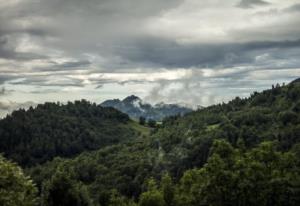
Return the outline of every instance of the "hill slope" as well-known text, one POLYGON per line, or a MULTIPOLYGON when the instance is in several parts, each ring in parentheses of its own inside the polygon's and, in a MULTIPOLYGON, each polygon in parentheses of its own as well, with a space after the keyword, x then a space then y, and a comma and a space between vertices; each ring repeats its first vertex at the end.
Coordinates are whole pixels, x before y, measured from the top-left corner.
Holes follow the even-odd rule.
POLYGON ((137 136, 138 131, 132 127, 128 115, 122 113, 112 108, 104 108, 88 102, 84 100, 63 105, 52 103, 47 103, 39 105, 35 108, 31 108, 27 111, 23 110, 14 111, 13 113, 0 121, 0 150, 7 157, 15 161, 24 166, 32 165, 50 160, 54 157, 58 156, 65 157, 71 157, 84 151, 94 150, 109 145, 124 141, 137 136))
POLYGON ((146 118, 147 119, 152 119, 158 121, 159 121, 168 116, 181 115, 188 113, 192 111, 192 109, 175 104, 165 104, 163 103, 157 104, 153 106, 151 104, 145 103, 138 97, 133 95, 131 95, 122 100, 122 101, 118 99, 111 100, 107 100, 100 104, 101 106, 106 107, 112 107, 121 111, 127 114, 132 118, 137 119, 142 116, 146 118))
POLYGON ((178 206, 182 205, 195 206, 201 201, 203 205, 240 205, 242 201, 244 205, 284 205, 298 205, 300 188, 300 143, 300 82, 295 81, 286 86, 276 86, 261 93, 254 93, 248 98, 244 99, 236 98, 227 104, 216 105, 188 114, 183 117, 171 117, 164 120, 162 126, 154 131, 148 138, 132 140, 126 143, 106 147, 97 151, 84 153, 73 159, 57 159, 44 165, 32 168, 28 171, 41 188, 45 180, 50 180, 56 172, 63 168, 64 172, 71 174, 71 178, 78 183, 83 183, 89 192, 89 196, 95 204, 111 205, 112 197, 115 198, 114 189, 128 198, 134 197, 141 203, 144 198, 156 198, 154 202, 167 201, 159 199, 159 195, 166 195, 162 193, 165 180, 161 182, 161 189, 157 190, 153 185, 147 193, 145 181, 152 176, 158 181, 167 171, 177 184, 172 187, 173 192, 172 205, 178 206), (259 200, 255 190, 260 192, 259 200), (250 193, 243 193, 246 191, 254 191, 250 193), (237 197, 236 193, 242 195, 237 197))

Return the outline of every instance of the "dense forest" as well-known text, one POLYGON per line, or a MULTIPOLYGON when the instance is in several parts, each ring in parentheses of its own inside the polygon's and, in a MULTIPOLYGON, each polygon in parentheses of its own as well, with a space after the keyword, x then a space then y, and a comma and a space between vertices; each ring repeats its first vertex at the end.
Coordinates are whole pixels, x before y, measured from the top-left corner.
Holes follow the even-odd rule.
POLYGON ((85 151, 98 149, 102 147, 120 142, 139 135, 134 131, 130 125, 132 122, 127 115, 112 108, 104 108, 91 103, 85 100, 80 101, 70 102, 65 105, 58 103, 47 103, 38 105, 34 109, 31 107, 26 111, 22 109, 12 112, 12 114, 0 121, 0 150, 7 157, 17 162, 23 166, 29 166, 48 161, 57 156, 70 157, 85 151))
POLYGON ((211 106, 182 116, 175 116, 164 119, 161 125, 151 128, 139 125, 126 115, 111 108, 104 108, 83 100, 65 105, 49 103, 25 110, 18 110, 0 121, 0 150, 5 158, 0 158, 0 205, 85 206, 192 206, 204 205, 208 206, 235 205, 239 206, 258 205, 265 206, 300 205, 300 78, 286 85, 277 85, 260 93, 254 92, 250 97, 242 99, 238 97, 229 102, 211 106), (23 167, 24 173, 15 163, 11 163, 10 159, 23 167), (16 193, 17 199, 8 194, 16 193))

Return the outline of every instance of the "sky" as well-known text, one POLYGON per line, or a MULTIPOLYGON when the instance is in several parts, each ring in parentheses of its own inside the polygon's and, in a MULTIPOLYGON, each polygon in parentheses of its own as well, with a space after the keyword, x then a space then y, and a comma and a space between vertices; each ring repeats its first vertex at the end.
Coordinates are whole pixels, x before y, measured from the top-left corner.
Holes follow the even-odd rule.
POLYGON ((106 99, 121 98, 134 94, 149 102, 182 103, 205 106, 228 101, 236 96, 247 97, 253 92, 270 88, 272 84, 288 82, 300 76, 300 0, 150 0, 4 0, 0 0, 0 116, 14 109, 47 101, 62 102, 84 99, 99 103, 106 99))

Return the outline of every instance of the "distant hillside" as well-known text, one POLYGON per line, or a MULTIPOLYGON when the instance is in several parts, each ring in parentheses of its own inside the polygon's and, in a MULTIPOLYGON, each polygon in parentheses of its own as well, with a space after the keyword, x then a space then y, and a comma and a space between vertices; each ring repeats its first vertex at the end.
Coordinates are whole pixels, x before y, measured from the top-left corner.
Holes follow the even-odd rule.
POLYGON ((116 99, 111 100, 107 100, 100 104, 101 106, 106 107, 112 107, 123 112, 127 114, 132 118, 137 119, 142 116, 146 118, 146 119, 161 120, 166 117, 177 115, 179 114, 181 115, 194 111, 190 108, 189 108, 175 104, 168 104, 160 103, 153 106, 151 104, 145 103, 138 97, 133 95, 131 95, 122 100, 116 99))
MULTIPOLYGON (((161 200, 167 194, 172 205, 176 206, 215 205, 272 205, 276 206, 287 205, 299 205, 300 199, 300 81, 296 81, 284 86, 275 85, 270 89, 260 93, 255 92, 248 98, 242 99, 238 97, 229 102, 211 106, 188 114, 182 117, 177 116, 166 118, 160 127, 153 130, 149 136, 110 146, 91 152, 86 152, 72 159, 64 159, 58 158, 45 164, 30 169, 28 173, 40 187, 46 181, 51 180, 64 169, 64 174, 71 174, 72 181, 79 185, 84 185, 89 192, 89 197, 95 205, 109 206, 114 205, 123 205, 128 206, 137 205, 129 201, 138 202, 138 206, 151 205, 168 205, 166 204, 152 204, 161 200), (167 172, 172 178, 162 178, 167 172), (148 199, 153 200, 148 204, 142 203, 148 199), (152 187, 147 188, 150 177, 152 187), (116 199, 120 202, 115 203, 116 199)), ((42 191, 46 197, 48 191, 42 191)))
POLYGON ((0 152, 22 165, 26 166, 44 162, 50 160, 54 157, 58 156, 65 157, 70 157, 82 152, 96 149, 130 139, 137 135, 137 130, 131 127, 132 122, 127 115, 112 108, 104 108, 83 100, 63 105, 54 103, 39 104, 36 108, 29 108, 27 111, 23 109, 15 111, 10 115, 0 121, 0 152))

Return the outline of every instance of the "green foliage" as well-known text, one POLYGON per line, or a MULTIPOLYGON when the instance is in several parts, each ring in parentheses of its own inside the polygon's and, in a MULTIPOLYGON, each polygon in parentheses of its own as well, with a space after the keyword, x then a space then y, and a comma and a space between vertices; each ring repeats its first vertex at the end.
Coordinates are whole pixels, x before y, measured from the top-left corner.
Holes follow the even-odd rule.
POLYGON ((141 117, 143 116, 139 117, 139 124, 144 125, 145 125, 146 121, 145 117, 141 117))
POLYGON ((148 122, 148 126, 153 128, 156 127, 156 121, 152 119, 149 119, 148 122))
POLYGON ((104 108, 83 100, 64 105, 52 103, 46 103, 42 105, 38 105, 35 109, 31 108, 26 111, 21 109, 13 113, 0 121, 0 151, 4 152, 5 156, 10 158, 16 161, 23 166, 31 166, 39 163, 43 163, 57 156, 67 157, 71 157, 84 151, 93 150, 123 141, 135 136, 135 131, 128 126, 129 119, 127 115, 120 112, 112 108, 104 108))
POLYGON ((178 205, 209 205, 213 206, 232 205, 285 205, 298 205, 300 200, 300 178, 299 161, 293 152, 284 153, 278 152, 275 147, 274 143, 270 142, 264 142, 257 147, 245 153, 233 148, 230 144, 223 141, 216 141, 212 149, 212 155, 203 168, 189 171, 186 172, 181 180, 177 190, 177 197, 178 205))
POLYGON ((72 180, 68 172, 64 171, 59 167, 55 173, 49 181, 44 182, 42 190, 42 197, 43 195, 42 205, 47 206, 87 206, 92 205, 88 195, 87 191, 85 187, 79 183, 72 180))
POLYGON ((145 192, 141 194, 139 201, 139 206, 165 206, 166 204, 165 202, 163 193, 158 189, 156 183, 154 179, 150 179, 148 182, 148 186, 147 184, 148 191, 145 192))
POLYGON ((32 206, 37 205, 37 190, 35 186, 29 178, 23 174, 23 171, 17 165, 6 160, 0 155, 0 206, 32 206))
POLYGON ((159 191, 155 190, 156 191, 149 191, 141 194, 140 200, 139 202, 139 206, 165 206, 165 202, 164 201, 163 196, 159 191))
MULTIPOLYGON (((165 206, 232 205, 244 206, 253 205, 271 206, 282 205, 299 205, 299 191, 300 127, 299 123, 300 115, 298 108, 300 99, 299 92, 300 82, 295 82, 286 86, 275 86, 270 90, 254 93, 247 99, 236 98, 228 103, 215 105, 193 112, 182 117, 178 115, 164 120, 162 124, 149 132, 150 128, 133 121, 119 119, 119 114, 116 110, 107 111, 95 105, 84 106, 80 103, 63 106, 48 105, 46 111, 51 110, 49 118, 37 108, 27 111, 25 116, 36 112, 40 117, 29 118, 34 127, 29 127, 20 120, 21 115, 17 113, 0 122, 0 132, 5 138, 4 143, 0 148, 9 157, 35 163, 39 162, 43 163, 26 169, 40 189, 45 204, 57 199, 56 204, 65 204, 55 195, 50 195, 52 190, 60 192, 76 204, 89 204, 97 206, 120 205, 161 205, 165 206), (77 137, 76 128, 88 129, 93 137, 106 137, 105 144, 96 145, 94 141, 91 147, 84 147, 76 153, 65 155, 57 152, 47 153, 53 142, 49 140, 44 142, 45 138, 32 142, 22 136, 27 137, 27 132, 19 128, 43 128, 50 123, 51 128, 37 130, 39 136, 43 137, 55 131, 63 136, 67 141, 60 141, 58 145, 69 151, 77 137), (47 146, 46 153, 47 160, 56 157, 52 160, 45 163, 31 152, 39 148, 42 141, 47 146), (15 148, 10 142, 5 133, 8 126, 12 142, 21 137, 15 148), (70 120, 74 126, 63 130, 59 127, 70 120), (151 180, 145 189, 143 182, 149 178, 151 180), (19 151, 23 151, 24 157, 17 157, 19 151), (87 108, 94 112, 86 114, 87 108), (52 120, 54 114, 60 117, 52 120), (31 121, 36 118, 40 123, 31 121), (53 124, 56 120, 60 124, 53 124), (11 132, 13 129, 19 133, 11 132), (60 170, 64 175, 59 175, 60 170)), ((52 136, 54 142, 59 139, 60 135, 52 136)), ((89 136, 84 136, 84 141, 89 140, 89 136)), ((84 145, 79 141, 78 145, 84 145)))
POLYGON ((165 203, 166 206, 170 206, 174 205, 174 199, 175 187, 172 181, 172 179, 170 175, 169 174, 165 174, 162 178, 161 183, 161 192, 162 192, 165 203))
POLYGON ((137 204, 131 199, 125 198, 127 197, 122 196, 115 190, 114 189, 111 193, 109 204, 109 206, 137 206, 137 204))
POLYGON ((283 124, 284 125, 286 126, 289 122, 291 124, 295 124, 299 123, 299 118, 296 112, 289 111, 286 111, 279 113, 279 118, 280 120, 283 124))

